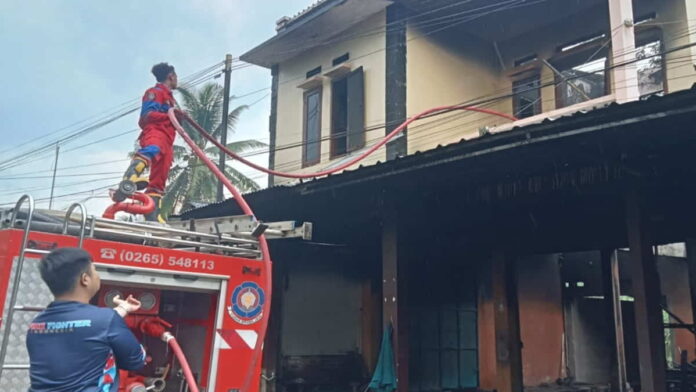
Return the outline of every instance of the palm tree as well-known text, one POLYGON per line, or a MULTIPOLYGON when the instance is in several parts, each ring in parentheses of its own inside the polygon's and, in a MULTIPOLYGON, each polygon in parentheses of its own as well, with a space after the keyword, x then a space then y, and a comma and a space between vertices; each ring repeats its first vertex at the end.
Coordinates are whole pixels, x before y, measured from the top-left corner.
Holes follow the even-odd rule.
MULTIPOLYGON (((191 150, 189 146, 174 145, 174 164, 169 174, 167 190, 162 203, 162 212, 165 216, 175 212, 183 206, 193 203, 205 203, 215 201, 218 181, 212 173, 191 150)), ((221 86, 213 83, 208 83, 195 92, 182 88, 178 89, 182 98, 182 109, 186 111, 190 117, 205 129, 210 131, 214 137, 219 139, 223 131, 222 126, 222 112, 223 90, 221 86)), ((243 192, 259 190, 260 186, 250 178, 228 165, 225 172, 228 178, 243 192)), ((182 123, 184 129, 199 147, 216 163, 219 156, 219 150, 214 146, 208 146, 208 141, 187 123, 182 123)), ((233 151, 240 153, 266 147, 266 144, 256 140, 243 140, 228 143, 227 147, 233 151)), ((226 132, 233 132, 241 113, 249 107, 245 105, 236 108, 228 114, 228 124, 226 132)))

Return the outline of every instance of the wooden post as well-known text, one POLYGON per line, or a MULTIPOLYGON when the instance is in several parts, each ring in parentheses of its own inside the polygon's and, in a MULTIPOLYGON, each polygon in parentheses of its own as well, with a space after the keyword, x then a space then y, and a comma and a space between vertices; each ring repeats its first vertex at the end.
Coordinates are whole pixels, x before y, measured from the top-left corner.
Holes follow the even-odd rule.
POLYGON ((495 308, 492 290, 492 267, 490 262, 484 262, 479 266, 478 277, 479 290, 478 291, 478 336, 479 352, 478 358, 479 380, 479 387, 483 390, 492 390, 496 388, 496 372, 495 327, 495 308))
POLYGON ((494 252, 492 259, 492 287, 495 312, 496 372, 496 391, 501 392, 522 392, 523 388, 521 348, 521 342, 519 324, 519 314, 517 298, 516 272, 514 267, 513 260, 502 252, 494 252))
POLYGON ((686 239, 686 255, 688 268, 688 272, 690 291, 690 295, 692 314, 693 320, 696 320, 696 239, 686 239))
POLYGON ((635 189, 627 194, 627 227, 630 252, 630 270, 633 290, 636 333, 637 337, 641 387, 642 391, 661 392, 666 391, 666 363, 662 314, 660 302, 660 282, 649 234, 649 223, 644 208, 644 202, 640 194, 635 189))
POLYGON ((377 282, 370 277, 365 278, 361 285, 361 300, 362 304, 361 309, 361 333, 361 350, 364 362, 367 368, 370 372, 374 370, 378 359, 381 339, 381 310, 380 305, 381 299, 379 286, 376 286, 377 282))
POLYGON ((600 252, 601 266, 601 274, 604 309, 604 314, 607 320, 609 320, 607 334, 607 345, 610 349, 611 363, 611 391, 615 392, 619 390, 621 383, 618 372, 619 360, 617 357, 617 344, 616 325, 617 321, 614 310, 614 295, 612 281, 612 250, 605 249, 600 252))
POLYGON ((408 392, 408 324, 406 316, 406 285, 406 261, 402 247, 404 242, 400 235, 399 224, 395 210, 388 209, 383 218, 382 239, 382 302, 383 328, 387 328, 391 324, 393 328, 393 348, 396 365, 398 392, 408 392))
POLYGON ((623 320, 621 302, 620 276, 618 254, 616 250, 603 250, 601 253, 603 288, 606 306, 605 310, 609 313, 608 317, 612 320, 610 342, 612 349, 612 380, 611 387, 612 391, 623 392, 630 391, 630 386, 627 380, 626 359, 625 350, 623 320))

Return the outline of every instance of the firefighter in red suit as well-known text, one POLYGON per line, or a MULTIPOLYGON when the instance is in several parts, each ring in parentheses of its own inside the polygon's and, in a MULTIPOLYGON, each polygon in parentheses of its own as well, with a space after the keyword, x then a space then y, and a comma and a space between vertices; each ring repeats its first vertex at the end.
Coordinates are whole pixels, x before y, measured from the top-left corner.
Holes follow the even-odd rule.
POLYGON ((136 152, 118 188, 113 194, 114 201, 122 201, 139 189, 140 185, 145 183, 141 179, 141 175, 146 168, 150 168, 149 182, 145 193, 154 200, 155 209, 145 216, 146 221, 162 223, 166 222, 160 214, 161 201, 166 188, 166 183, 173 159, 173 145, 176 131, 167 114, 170 108, 177 107, 172 91, 177 88, 177 75, 173 66, 166 63, 161 63, 153 66, 152 71, 157 81, 156 85, 145 92, 142 101, 139 124, 142 131, 138 140, 141 148, 136 152))

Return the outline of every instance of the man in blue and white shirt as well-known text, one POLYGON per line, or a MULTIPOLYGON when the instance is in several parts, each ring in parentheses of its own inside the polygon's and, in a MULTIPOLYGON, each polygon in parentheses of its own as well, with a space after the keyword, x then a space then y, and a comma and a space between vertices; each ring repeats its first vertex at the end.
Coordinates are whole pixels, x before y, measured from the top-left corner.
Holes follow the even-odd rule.
POLYGON ((88 303, 100 288, 100 279, 89 254, 85 250, 74 248, 63 248, 52 251, 41 260, 39 267, 42 278, 56 298, 53 302, 33 320, 28 331, 26 343, 30 359, 31 392, 116 392, 118 388, 118 369, 137 370, 145 365, 145 351, 122 319, 129 313, 140 308, 140 303, 131 296, 125 300, 117 297, 114 301, 118 306, 114 309, 96 307, 88 303))

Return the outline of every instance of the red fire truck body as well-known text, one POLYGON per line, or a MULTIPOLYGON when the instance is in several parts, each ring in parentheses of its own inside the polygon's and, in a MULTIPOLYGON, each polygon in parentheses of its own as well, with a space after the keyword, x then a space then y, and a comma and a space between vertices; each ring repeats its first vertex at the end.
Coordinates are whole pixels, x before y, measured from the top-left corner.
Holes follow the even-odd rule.
MULTIPOLYGON (((143 303, 142 314, 159 316, 172 325, 171 329, 187 358, 201 391, 235 391, 244 389, 257 392, 260 377, 261 359, 255 351, 262 343, 259 337, 261 320, 269 315, 263 313, 263 303, 267 301, 265 284, 266 264, 253 257, 253 247, 249 247, 249 257, 230 256, 218 245, 209 245, 214 253, 162 246, 157 240, 143 240, 138 243, 99 239, 92 234, 84 237, 82 247, 91 254, 102 279, 102 288, 92 302, 98 306, 111 306, 110 301, 117 293, 124 297, 131 293, 143 303)), ((24 343, 28 324, 51 300, 50 294, 40 278, 37 267, 41 256, 52 249, 79 246, 79 236, 9 227, 0 231, 0 300, 2 319, 1 332, 6 323, 10 297, 22 250, 25 254, 20 284, 14 308, 6 355, 0 380, 0 390, 4 392, 26 391, 28 386, 28 360, 24 343)), ((150 380, 159 379, 158 389, 164 391, 186 391, 186 384, 168 348, 161 340, 136 334, 152 359, 138 377, 150 380)), ((197 234, 193 231, 190 238, 181 236, 177 241, 192 241, 197 234)), ((102 229, 106 233, 116 230, 102 229)))

